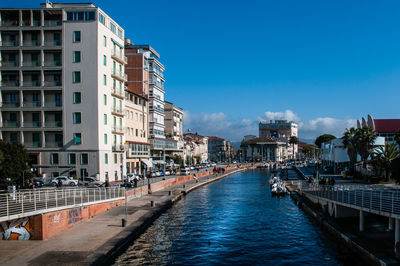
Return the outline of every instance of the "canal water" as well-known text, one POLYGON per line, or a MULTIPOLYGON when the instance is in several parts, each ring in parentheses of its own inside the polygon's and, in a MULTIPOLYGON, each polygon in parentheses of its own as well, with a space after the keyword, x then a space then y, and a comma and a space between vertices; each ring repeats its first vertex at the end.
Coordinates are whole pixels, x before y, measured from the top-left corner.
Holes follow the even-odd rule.
POLYGON ((115 265, 143 265, 235 265, 239 264, 274 265, 302 264, 315 265, 334 265, 351 263, 348 259, 338 252, 335 242, 325 233, 305 214, 296 206, 289 196, 281 197, 271 197, 269 182, 269 172, 265 170, 255 170, 238 173, 193 191, 156 220, 154 224, 123 254, 115 261, 115 265))

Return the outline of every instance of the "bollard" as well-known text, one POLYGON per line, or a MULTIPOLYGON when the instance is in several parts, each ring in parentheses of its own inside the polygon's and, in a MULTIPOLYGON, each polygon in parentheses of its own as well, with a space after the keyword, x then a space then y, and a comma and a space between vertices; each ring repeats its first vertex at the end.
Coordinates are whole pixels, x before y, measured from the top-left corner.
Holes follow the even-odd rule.
POLYGON ((168 191, 168 195, 171 196, 172 195, 172 191, 168 191))
POLYGON ((122 227, 125 227, 126 225, 126 220, 124 219, 122 219, 122 227))
POLYGON ((186 188, 186 186, 187 185, 183 184, 183 188, 186 188))
POLYGON ((155 202, 153 201, 151 201, 151 207, 154 207, 155 206, 155 202))

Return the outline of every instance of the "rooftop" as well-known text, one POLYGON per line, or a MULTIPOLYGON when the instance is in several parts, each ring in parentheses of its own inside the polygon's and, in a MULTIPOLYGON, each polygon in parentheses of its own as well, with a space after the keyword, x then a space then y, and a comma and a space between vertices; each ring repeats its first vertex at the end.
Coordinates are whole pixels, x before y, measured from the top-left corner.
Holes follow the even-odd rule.
POLYGON ((375 130, 379 133, 383 133, 383 132, 387 133, 392 132, 398 132, 396 131, 400 130, 400 119, 373 119, 375 127, 375 130))

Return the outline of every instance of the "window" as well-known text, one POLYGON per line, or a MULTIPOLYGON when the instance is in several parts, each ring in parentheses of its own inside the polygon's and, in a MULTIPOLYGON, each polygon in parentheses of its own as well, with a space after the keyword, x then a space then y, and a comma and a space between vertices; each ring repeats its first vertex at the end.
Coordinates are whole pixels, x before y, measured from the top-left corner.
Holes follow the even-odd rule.
POLYGON ((73 62, 76 63, 77 63, 81 62, 81 52, 79 51, 74 51, 73 54, 73 62))
POLYGON ((117 164, 118 162, 117 154, 114 154, 114 164, 117 164))
POLYGON ((104 134, 104 144, 107 144, 107 134, 104 134))
POLYGON ((103 84, 106 85, 107 85, 107 78, 105 74, 103 76, 103 84))
POLYGON ((105 16, 100 13, 99 14, 99 20, 104 26, 105 24, 105 16))
POLYGON ((79 71, 74 71, 73 74, 73 83, 80 83, 81 81, 81 72, 79 71))
POLYGON ((120 154, 120 161, 122 164, 123 160, 123 154, 120 154))
POLYGON ((103 65, 106 66, 107 65, 106 61, 107 61, 106 55, 103 55, 103 65))
POLYGON ((80 104, 81 102, 81 92, 74 92, 73 95, 73 103, 76 104, 80 104))
POLYGON ((136 136, 138 136, 138 129, 136 129, 136 136))
POLYGON ((74 144, 82 144, 82 140, 81 133, 74 133, 74 144))
POLYGON ((111 21, 110 23, 110 30, 114 33, 116 33, 116 28, 115 23, 114 25, 111 21))
POLYGON ((51 164, 59 164, 59 155, 56 153, 52 153, 51 156, 51 164))
POLYGON ((74 112, 73 115, 73 123, 76 124, 81 124, 81 112, 74 112))
POLYGON ((78 12, 67 12, 67 20, 70 21, 88 21, 95 20, 95 12, 93 11, 82 11, 78 12))
POLYGON ((88 154, 86 153, 82 153, 81 156, 81 165, 87 165, 88 163, 88 154))
POLYGON ((74 153, 70 153, 69 156, 69 164, 76 164, 76 154, 74 153))
POLYGON ((107 114, 104 114, 104 125, 107 125, 107 114))
POLYGON ((107 96, 105 93, 103 96, 103 101, 104 105, 107 105, 107 96))
POLYGON ((73 31, 73 42, 80 42, 81 40, 81 32, 79 31, 73 31))
POLYGON ((106 36, 103 36, 103 44, 105 48, 107 45, 107 40, 106 36))
POLYGON ((121 39, 122 37, 122 31, 119 27, 118 29, 117 34, 121 39))
POLYGON ((104 156, 105 162, 105 164, 108 164, 108 155, 106 152, 104 156))

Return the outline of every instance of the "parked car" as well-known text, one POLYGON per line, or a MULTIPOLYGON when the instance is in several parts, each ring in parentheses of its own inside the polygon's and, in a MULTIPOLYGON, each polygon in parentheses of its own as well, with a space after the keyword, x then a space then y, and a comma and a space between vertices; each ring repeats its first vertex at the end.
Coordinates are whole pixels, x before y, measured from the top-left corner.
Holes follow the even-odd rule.
POLYGON ((189 175, 190 173, 190 168, 188 167, 184 168, 182 168, 181 171, 181 175, 189 175))
POLYGON ((43 177, 33 177, 33 183, 34 187, 42 187, 44 185, 44 181, 43 177))
POLYGON ((165 176, 167 176, 171 175, 170 171, 168 170, 165 171, 165 176))
POLYGON ((66 176, 60 176, 53 179, 52 178, 51 184, 52 186, 56 186, 61 183, 62 186, 77 186, 78 184, 78 180, 74 180, 66 176))
POLYGON ((81 180, 79 180, 78 184, 82 186, 92 186, 97 187, 103 185, 103 182, 99 181, 92 177, 85 177, 81 180))
POLYGON ((158 171, 152 171, 151 173, 151 177, 160 177, 161 175, 162 174, 158 171))

